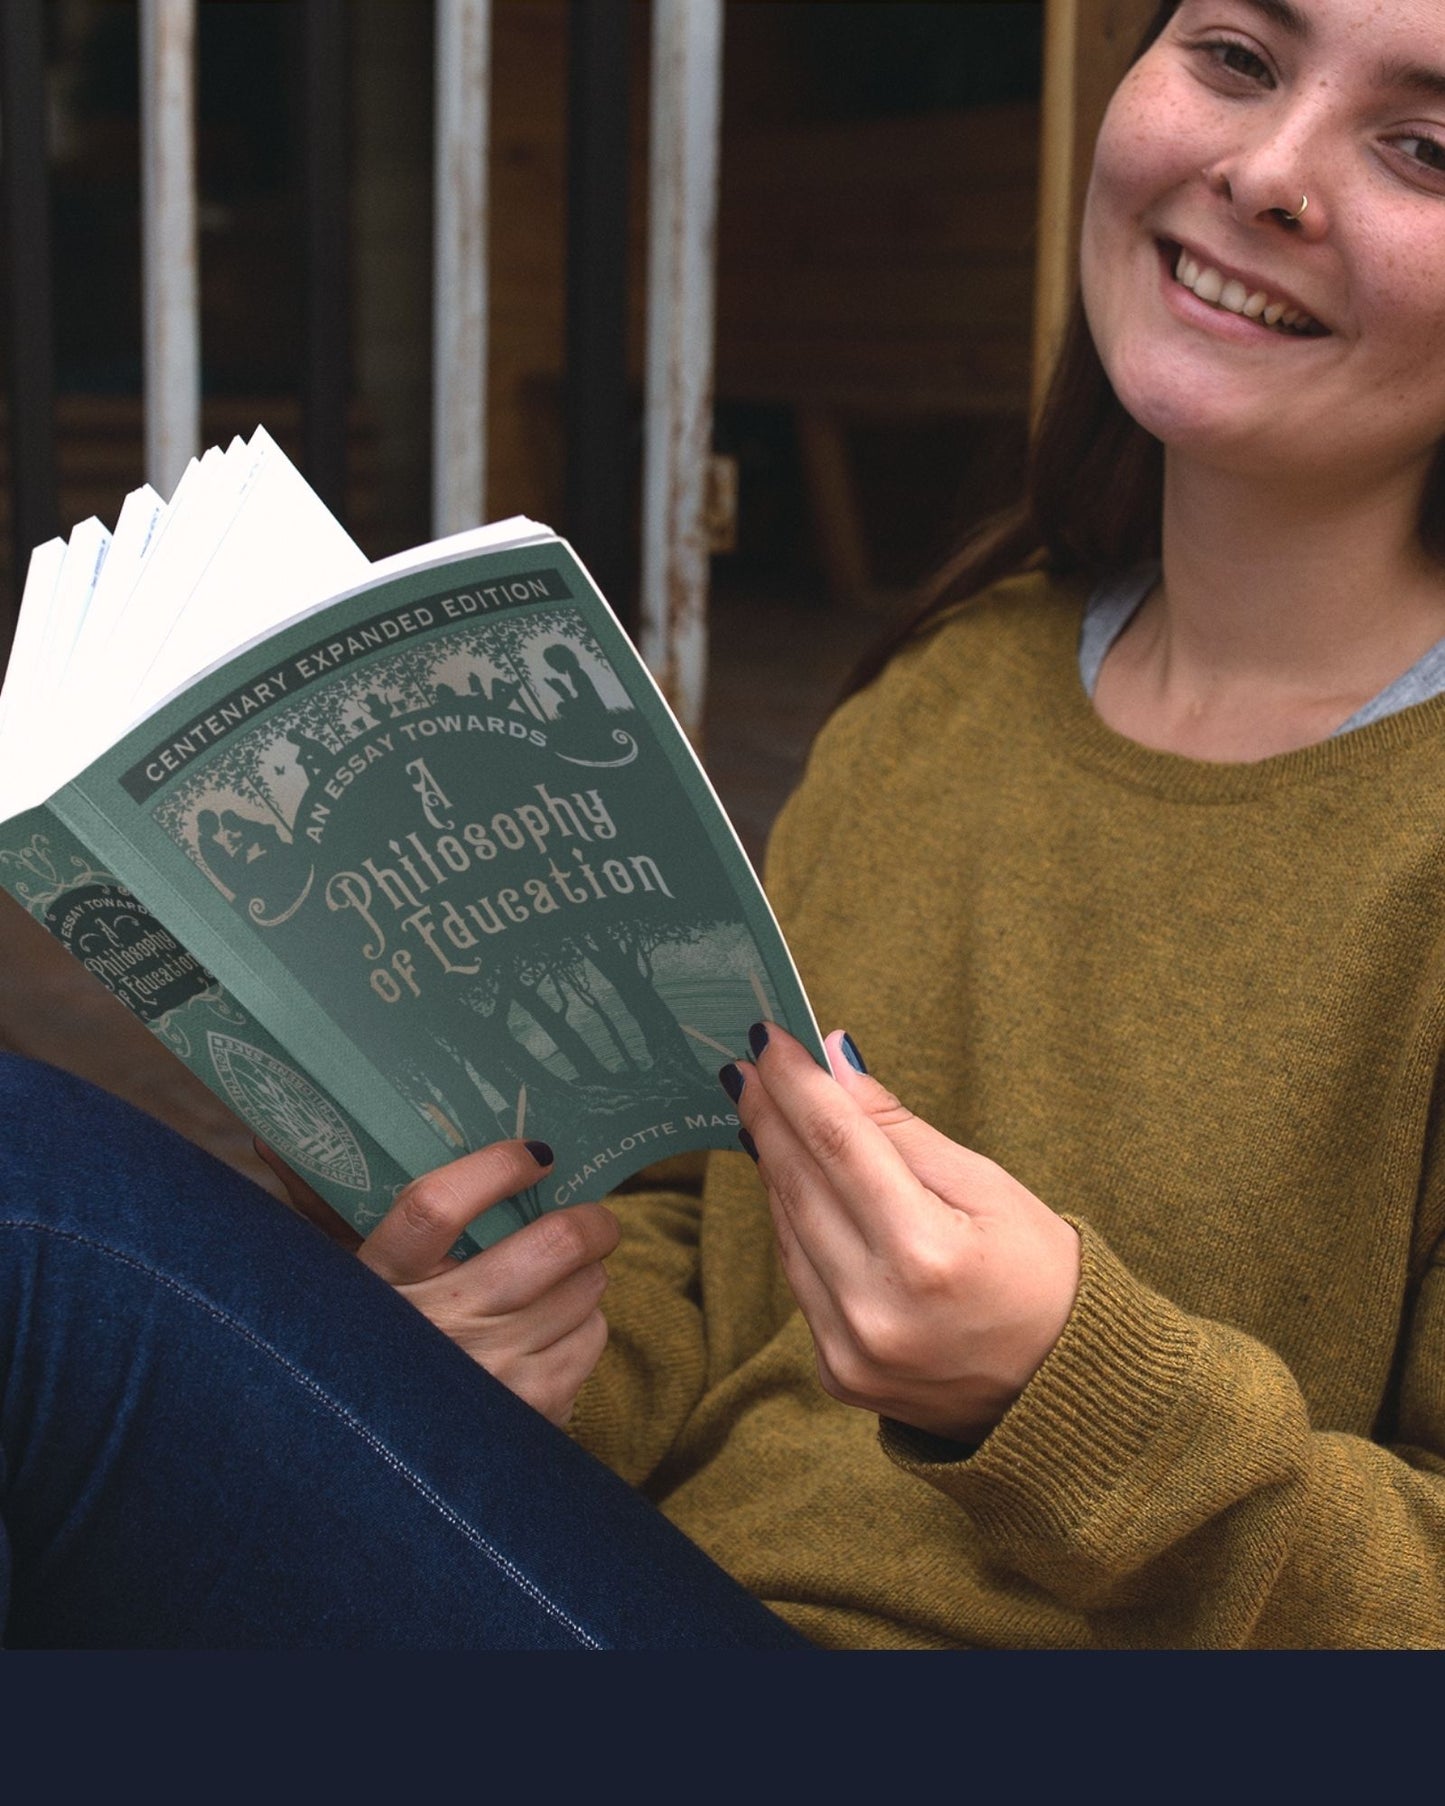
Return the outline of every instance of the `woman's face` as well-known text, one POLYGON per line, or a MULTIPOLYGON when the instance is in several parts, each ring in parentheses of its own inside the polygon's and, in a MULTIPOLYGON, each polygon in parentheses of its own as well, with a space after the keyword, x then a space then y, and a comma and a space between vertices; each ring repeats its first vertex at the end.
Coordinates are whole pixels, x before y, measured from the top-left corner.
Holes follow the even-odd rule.
POLYGON ((1086 207, 1082 261, 1085 304, 1095 341, 1120 400, 1143 426, 1170 446, 1261 478, 1420 474, 1445 429, 1445 4, 1440 0, 1183 0, 1161 37, 1123 80, 1101 130, 1086 207))

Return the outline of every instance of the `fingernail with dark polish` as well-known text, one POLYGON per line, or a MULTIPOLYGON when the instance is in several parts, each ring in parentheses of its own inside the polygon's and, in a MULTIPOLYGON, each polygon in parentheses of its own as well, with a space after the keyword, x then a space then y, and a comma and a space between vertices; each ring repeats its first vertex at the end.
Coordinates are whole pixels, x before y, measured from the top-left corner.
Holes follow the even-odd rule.
POLYGON ((740 1128, 738 1132, 738 1140, 743 1149, 756 1164, 759 1158, 757 1148, 753 1138, 746 1128, 740 1128))
POLYGON ((729 1062, 719 1069, 718 1078, 723 1088, 731 1099, 735 1102, 740 1098, 745 1082, 745 1077, 735 1063, 729 1062))
POLYGON ((528 1139, 524 1144, 529 1152, 540 1167, 547 1167, 553 1164, 554 1154, 550 1146, 543 1141, 528 1139))
POLYGON ((760 1056, 768 1043, 768 1030, 762 1022, 752 1024, 748 1031, 748 1038, 751 1050, 755 1059, 760 1056))
POLYGON ((868 1070, 863 1058, 850 1034, 845 1032, 842 1039, 841 1046, 842 1051, 850 1066, 860 1073, 866 1074, 868 1070))

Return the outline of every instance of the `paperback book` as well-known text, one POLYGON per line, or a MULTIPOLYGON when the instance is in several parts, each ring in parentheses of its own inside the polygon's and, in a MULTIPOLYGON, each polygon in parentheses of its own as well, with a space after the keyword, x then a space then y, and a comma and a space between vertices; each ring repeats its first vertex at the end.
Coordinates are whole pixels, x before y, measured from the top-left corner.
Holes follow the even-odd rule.
POLYGON ((721 1063, 746 1056, 749 1023, 775 1019, 824 1059, 817 1025, 762 887, 688 740, 616 617, 565 539, 520 516, 370 564, 267 433, 194 460, 169 501, 144 487, 127 498, 112 532, 93 519, 32 553, 0 709, 0 884, 363 1234, 413 1176, 499 1137, 536 1136, 552 1145, 556 1163, 540 1184, 480 1217, 467 1242, 484 1247, 548 1209, 602 1196, 647 1165, 687 1150, 736 1144, 737 1120, 715 1079, 721 1063))

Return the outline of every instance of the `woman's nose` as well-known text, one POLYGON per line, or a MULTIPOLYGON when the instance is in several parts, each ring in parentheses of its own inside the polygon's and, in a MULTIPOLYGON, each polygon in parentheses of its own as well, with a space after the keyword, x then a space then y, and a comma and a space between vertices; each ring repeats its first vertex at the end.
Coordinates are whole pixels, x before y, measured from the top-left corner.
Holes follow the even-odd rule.
POLYGON ((1280 128, 1227 152, 1201 172, 1212 191, 1224 201, 1240 224, 1260 222, 1308 238, 1319 238, 1328 227, 1328 179, 1323 158, 1310 152, 1314 140, 1297 125, 1282 121, 1280 128))

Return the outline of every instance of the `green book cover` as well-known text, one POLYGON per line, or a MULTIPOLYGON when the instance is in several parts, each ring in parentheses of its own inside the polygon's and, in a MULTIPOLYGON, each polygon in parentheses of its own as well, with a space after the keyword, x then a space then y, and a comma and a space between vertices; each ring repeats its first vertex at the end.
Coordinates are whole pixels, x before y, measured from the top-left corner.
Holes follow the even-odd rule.
POLYGON ((786 1026, 823 1059, 818 1029, 765 896, 706 776, 639 656, 567 543, 553 536, 495 551, 469 552, 359 586, 207 672, 39 806, 0 823, 0 881, 359 1230, 374 1225, 406 1179, 487 1142, 519 1134, 548 1141, 557 1161, 541 1184, 480 1218, 470 1238, 482 1247, 547 1209, 602 1196, 646 1165, 690 1149, 735 1145, 738 1123, 715 1077, 723 1061, 747 1056, 746 1028, 764 1015, 786 1026))

